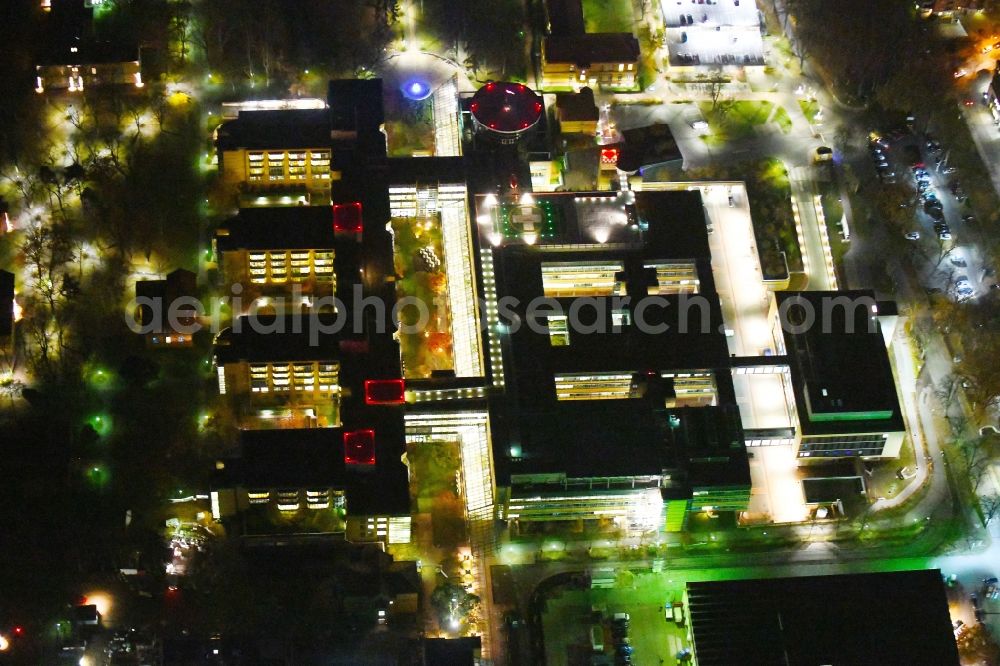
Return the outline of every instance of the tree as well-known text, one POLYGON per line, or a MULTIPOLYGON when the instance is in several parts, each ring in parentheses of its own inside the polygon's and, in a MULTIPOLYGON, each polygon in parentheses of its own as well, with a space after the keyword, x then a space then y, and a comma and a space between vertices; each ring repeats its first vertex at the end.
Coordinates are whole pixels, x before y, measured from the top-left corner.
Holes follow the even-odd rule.
POLYGON ((1000 514, 1000 495, 994 493, 989 495, 983 496, 979 500, 984 522, 988 525, 992 520, 1000 514))
POLYGON ((986 626, 980 622, 971 626, 965 625, 957 636, 956 640, 962 664, 986 664, 995 665, 1000 657, 1000 648, 990 634, 986 626))
POLYGON ((985 410, 1000 404, 1000 365, 996 361, 1000 352, 1000 335, 987 329, 977 329, 974 335, 965 336, 962 359, 957 368, 957 374, 964 382, 966 393, 977 410, 985 410))
POLYGON ((443 628, 452 629, 460 622, 467 619, 480 609, 480 597, 469 593, 460 586, 449 582, 445 582, 437 586, 431 595, 430 602, 432 607, 435 611, 439 625, 443 628))
POLYGON ((23 383, 12 375, 6 375, 0 378, 0 395, 4 396, 8 398, 12 407, 14 406, 16 398, 20 397, 25 387, 23 383))

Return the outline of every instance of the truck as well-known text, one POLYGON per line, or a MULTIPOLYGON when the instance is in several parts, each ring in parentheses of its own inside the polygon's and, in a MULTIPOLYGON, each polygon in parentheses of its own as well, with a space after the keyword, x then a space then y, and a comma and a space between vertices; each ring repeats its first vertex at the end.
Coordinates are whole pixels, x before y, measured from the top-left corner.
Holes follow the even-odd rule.
POLYGON ((604 630, 602 624, 592 624, 590 631, 591 644, 594 652, 604 652, 604 630))

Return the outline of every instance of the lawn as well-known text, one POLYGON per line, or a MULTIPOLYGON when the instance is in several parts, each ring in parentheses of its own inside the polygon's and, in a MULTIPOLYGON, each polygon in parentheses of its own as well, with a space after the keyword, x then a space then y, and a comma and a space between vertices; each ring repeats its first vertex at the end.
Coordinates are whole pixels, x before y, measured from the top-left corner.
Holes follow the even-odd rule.
POLYGON ((772 159, 696 169, 691 169, 683 175, 686 180, 741 180, 745 182, 762 271, 765 278, 777 279, 785 276, 785 261, 790 271, 803 271, 803 265, 791 205, 791 190, 787 172, 780 160, 772 159))
POLYGON ((775 122, 784 134, 788 134, 792 128, 792 121, 787 111, 782 106, 776 109, 773 119, 773 122, 775 122))
POLYGON ((452 547, 465 540, 465 509, 457 482, 461 461, 458 442, 421 442, 408 444, 406 456, 410 472, 411 497, 418 513, 429 513, 431 518, 434 545, 452 547))
POLYGON ((634 14, 631 0, 583 0, 583 14, 587 33, 600 33, 633 32, 634 14))
POLYGON ((813 99, 800 99, 798 103, 809 124, 815 124, 816 116, 819 113, 820 109, 818 102, 813 99))
POLYGON ((905 488, 916 481, 915 477, 905 480, 898 479, 897 472, 900 468, 906 467, 913 471, 916 462, 913 441, 908 435, 903 442, 898 459, 877 463, 874 466, 870 480, 873 493, 876 497, 894 498, 905 488))
POLYGON ((844 213, 843 205, 839 199, 839 190, 835 189, 832 183, 824 183, 821 189, 821 203, 835 267, 841 267, 843 258, 851 246, 844 240, 839 223, 844 213))
POLYGON ((710 126, 711 132, 710 136, 705 138, 707 143, 718 144, 730 141, 744 139, 754 135, 756 128, 765 124, 770 116, 774 105, 767 101, 741 101, 723 102, 716 104, 714 108, 711 102, 703 102, 698 105, 704 117, 710 126))
POLYGON ((431 98, 420 101, 407 100, 398 90, 386 91, 385 127, 387 138, 387 149, 390 157, 407 157, 417 154, 434 154, 435 144, 435 137, 432 102, 431 98))
MULTIPOLYGON (((436 370, 450 370, 454 368, 451 331, 451 315, 447 305, 447 279, 444 269, 444 253, 440 218, 437 214, 424 218, 392 218, 391 223, 394 234, 394 256, 397 300, 408 296, 410 301, 415 298, 425 309, 428 319, 422 330, 399 333, 405 378, 427 378, 436 370)), ((415 327, 421 314, 417 307, 407 306, 399 310, 400 324, 415 327)))

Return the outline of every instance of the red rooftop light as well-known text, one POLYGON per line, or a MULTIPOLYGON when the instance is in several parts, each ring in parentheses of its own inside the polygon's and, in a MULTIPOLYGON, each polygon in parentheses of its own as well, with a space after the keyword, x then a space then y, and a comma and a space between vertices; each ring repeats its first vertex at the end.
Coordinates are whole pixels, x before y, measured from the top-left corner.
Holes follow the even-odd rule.
POLYGON ((375 465, 375 451, 374 430, 370 429, 357 430, 344 432, 343 438, 344 442, 344 458, 345 464, 352 465, 375 465))
POLYGON ((352 202, 343 204, 333 204, 333 223, 335 232, 340 232, 359 233, 363 231, 362 207, 360 202, 352 202))
POLYGON ((403 379, 383 379, 381 380, 365 380, 364 384, 365 396, 365 403, 368 405, 395 405, 404 403, 405 399, 405 384, 403 379))

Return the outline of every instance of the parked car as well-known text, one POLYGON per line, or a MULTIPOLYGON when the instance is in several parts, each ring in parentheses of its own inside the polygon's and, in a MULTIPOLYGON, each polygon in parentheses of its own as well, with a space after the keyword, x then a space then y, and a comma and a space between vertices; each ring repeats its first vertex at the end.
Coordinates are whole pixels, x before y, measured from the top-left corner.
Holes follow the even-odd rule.
POLYGON ((904 237, 908 240, 916 241, 920 239, 920 233, 917 231, 911 231, 906 233, 904 237))

